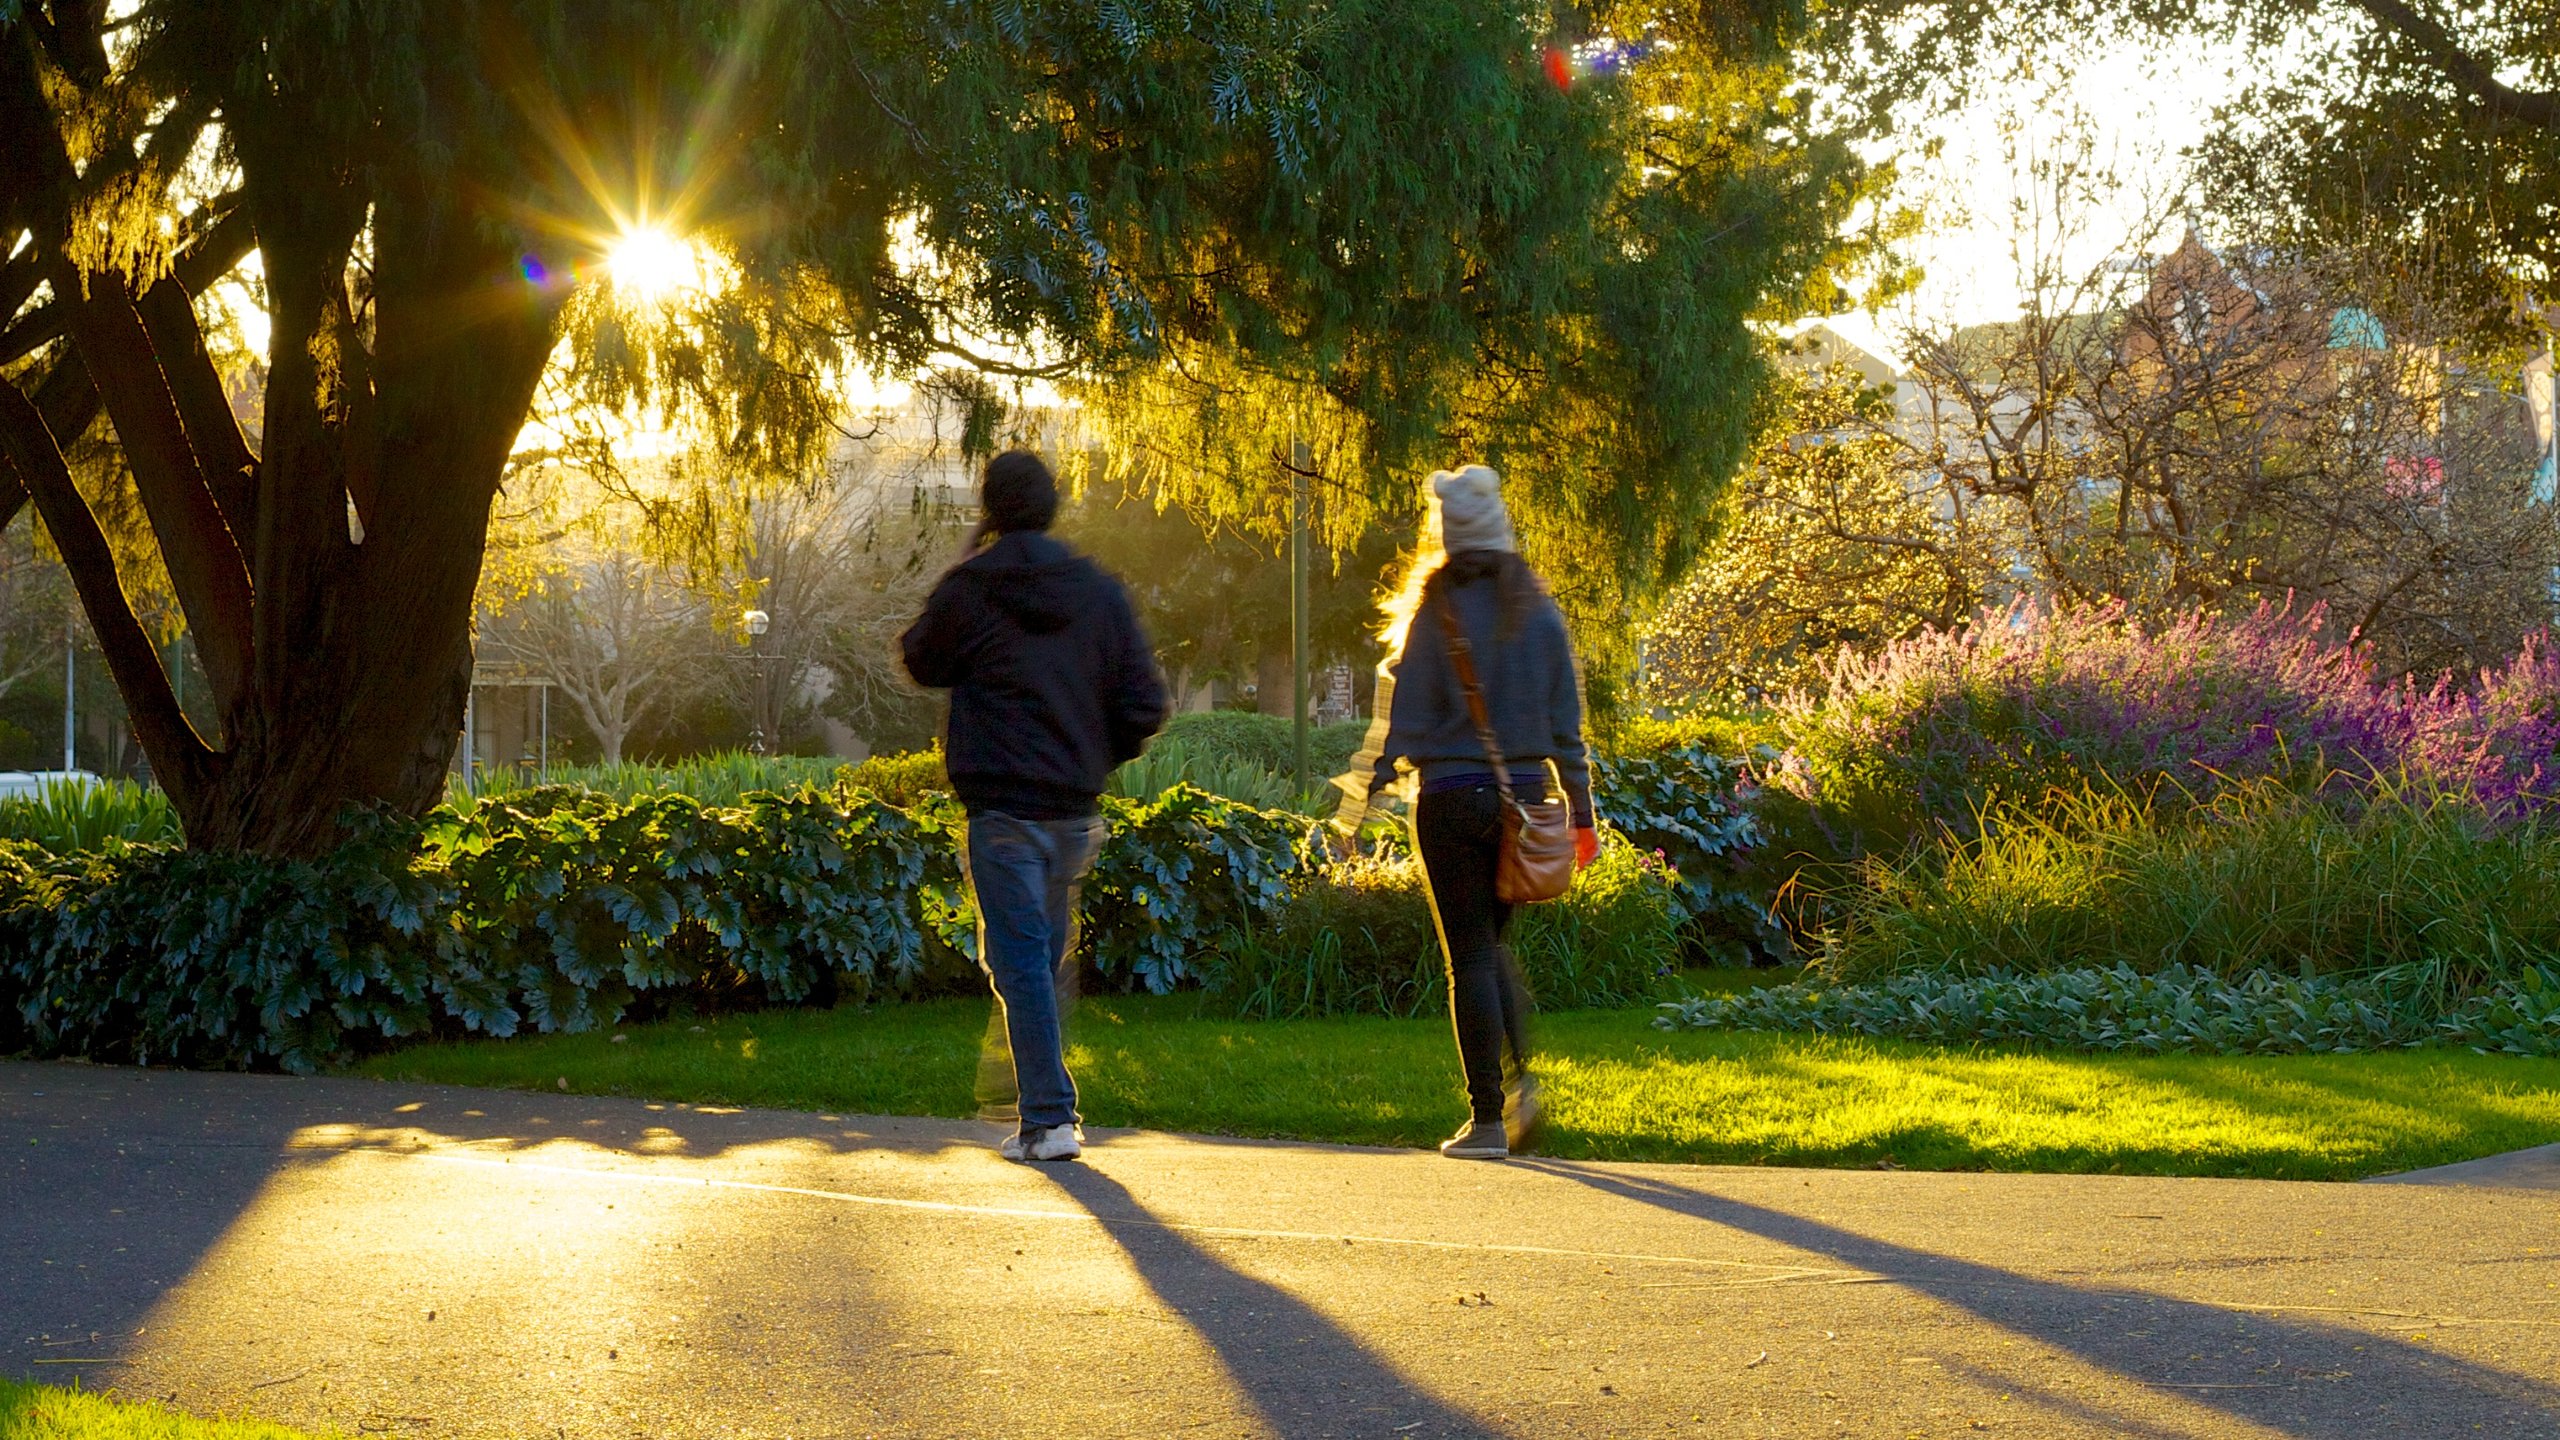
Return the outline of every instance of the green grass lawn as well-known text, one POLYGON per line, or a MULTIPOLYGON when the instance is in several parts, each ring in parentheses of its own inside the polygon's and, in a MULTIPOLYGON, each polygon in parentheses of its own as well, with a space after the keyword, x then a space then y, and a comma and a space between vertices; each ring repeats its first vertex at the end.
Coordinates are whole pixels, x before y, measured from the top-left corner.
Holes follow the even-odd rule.
MULTIPOLYGON (((2560 1140, 2560 1062, 2434 1051, 2327 1057, 2133 1057, 1941 1048, 1859 1039, 1656 1031, 1643 1010, 1544 1015, 1537 1036, 1551 1120, 1547 1154, 1600 1159, 2351 1179, 2560 1140)), ((1240 1021, 1208 1013, 1195 996, 1089 998, 1073 1019, 1070 1054, 1089 1124, 1407 1146, 1435 1144, 1462 1118, 1457 1066, 1446 1022, 1372 1019, 1240 1021)), ((966 1116, 989 1002, 939 1000, 833 1011, 782 1011, 625 1028, 618 1041, 602 1034, 416 1047, 368 1061, 357 1072, 385 1078, 588 1093, 849 1113, 966 1116)))
POLYGON ((308 1440, 301 1432, 248 1420, 199 1420, 155 1404, 122 1403, 88 1393, 0 1380, 0 1440, 308 1440))

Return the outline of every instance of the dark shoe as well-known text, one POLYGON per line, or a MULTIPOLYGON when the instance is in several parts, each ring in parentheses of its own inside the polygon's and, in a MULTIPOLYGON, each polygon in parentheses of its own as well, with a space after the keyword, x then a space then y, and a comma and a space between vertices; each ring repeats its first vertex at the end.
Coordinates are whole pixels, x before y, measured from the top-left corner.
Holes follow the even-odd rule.
POLYGON ((1473 1121, 1449 1140, 1442 1143, 1439 1148, 1443 1157, 1459 1159, 1506 1159, 1510 1152, 1503 1125, 1500 1121, 1473 1121))
POLYGON ((1507 1088, 1504 1125, 1508 1147, 1512 1153, 1528 1153, 1543 1133, 1544 1119, 1537 1079, 1524 1073, 1507 1088))

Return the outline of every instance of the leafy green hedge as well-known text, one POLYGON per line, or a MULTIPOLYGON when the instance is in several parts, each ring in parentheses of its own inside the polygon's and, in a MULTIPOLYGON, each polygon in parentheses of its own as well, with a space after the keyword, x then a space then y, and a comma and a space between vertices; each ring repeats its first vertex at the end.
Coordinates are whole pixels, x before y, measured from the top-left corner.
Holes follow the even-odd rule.
POLYGON ((2344 1053, 2444 1043, 2515 1055, 2560 1055, 2560 969, 2525 965, 2515 977, 2464 997, 2450 993, 2440 968, 2405 965, 2357 976, 2293 978, 2256 970, 2234 980, 2182 964, 2146 974, 2129 966, 2023 974, 2003 970, 1969 978, 1928 971, 1848 986, 1809 981, 1729 995, 1691 998, 1665 1005, 1660 1027, 1868 1035, 1947 1044, 2015 1044, 2089 1050, 2226 1054, 2344 1053))
MULTIPOLYGON (((198 853, 150 842, 50 848, 0 841, 0 1053, 85 1054, 104 1059, 310 1069, 411 1036, 580 1031, 681 1005, 713 1010, 974 985, 974 917, 958 861, 963 819, 930 754, 852 770, 832 788, 750 793, 725 806, 634 779, 621 796, 584 785, 530 786, 439 809, 422 824, 365 817, 329 856, 310 862, 198 853), (898 804, 853 787, 867 778, 898 790, 898 804)), ((1418 876, 1406 860, 1368 869, 1317 864, 1310 819, 1175 785, 1150 799, 1104 798, 1111 834, 1084 889, 1086 960, 1104 984, 1127 989, 1220 988, 1250 1013, 1409 1012, 1442 1004, 1441 968, 1418 876)), ((1745 933, 1760 910, 1730 886, 1729 854, 1749 838, 1729 763, 1700 750, 1602 766, 1603 813, 1626 828, 1565 904, 1528 911, 1515 937, 1541 1001, 1558 1007, 1633 1003, 1649 998, 1688 935, 1745 933)))
POLYGON ((175 809, 161 789, 125 780, 56 780, 45 781, 34 793, 0 798, 0 841, 23 841, 56 853, 118 849, 130 844, 176 844, 184 838, 175 809))
MULTIPOLYGON (((275 1064, 304 1071, 405 1036, 584 1030, 677 998, 699 1006, 754 1006, 966 981, 975 925, 958 862, 960 811, 945 800, 906 810, 874 802, 759 794, 737 807, 707 807, 679 793, 644 794, 626 803, 579 788, 545 787, 434 814, 424 826, 367 818, 325 859, 306 862, 148 847, 59 858, 30 846, 0 844, 0 1050, 211 1066, 275 1064)), ((1088 959, 1107 984, 1162 990, 1215 975, 1266 920, 1309 855, 1307 823, 1181 789, 1147 803, 1105 800, 1111 835, 1086 890, 1088 959)))
POLYGON ((1672 900, 1681 947, 1692 961, 1729 965, 1780 960, 1790 953, 1789 939, 1749 867, 1763 843, 1762 827, 1745 797, 1746 764, 1774 762, 1775 752, 1761 746, 1747 762, 1697 741, 1655 751, 1598 759, 1592 768, 1594 810, 1638 847, 1657 852, 1676 877, 1672 900))

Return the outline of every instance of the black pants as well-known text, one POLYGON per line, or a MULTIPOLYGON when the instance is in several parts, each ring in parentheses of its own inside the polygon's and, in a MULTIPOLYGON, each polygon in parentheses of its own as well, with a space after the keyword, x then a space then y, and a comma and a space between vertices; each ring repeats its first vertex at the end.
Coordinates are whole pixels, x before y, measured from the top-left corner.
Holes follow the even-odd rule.
POLYGON ((1495 879, 1499 839, 1500 797, 1491 784, 1480 787, 1426 794, 1419 798, 1415 819, 1416 842, 1423 864, 1448 971, 1453 1023, 1474 1119, 1499 1122, 1503 1113, 1506 1060, 1513 1075, 1527 1066, 1529 998, 1504 940, 1512 908, 1495 897, 1495 879))

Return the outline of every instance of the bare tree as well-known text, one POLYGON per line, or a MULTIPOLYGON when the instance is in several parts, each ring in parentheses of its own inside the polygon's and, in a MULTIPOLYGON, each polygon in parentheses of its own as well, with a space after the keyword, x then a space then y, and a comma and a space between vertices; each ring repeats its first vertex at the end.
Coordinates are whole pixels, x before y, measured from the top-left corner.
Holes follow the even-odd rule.
POLYGON ((1870 649, 1915 626, 1956 624, 1973 606, 2024 596, 2120 604, 2137 617, 2319 604, 2336 635, 2362 638, 2389 673, 2465 672, 2501 660, 2550 619, 2560 536, 2552 505, 2534 503, 2530 422, 2495 364, 2467 363, 2461 311, 2439 311, 2434 256, 2399 240, 2308 253, 2238 237, 2214 244, 2196 222, 2165 257, 2148 251, 2197 208, 2178 182, 2136 190, 2082 122, 2042 141, 2014 121, 2006 131, 2020 198, 2011 208, 2011 255, 2025 300, 2018 318, 1994 324, 1914 324, 1901 337, 1907 370, 1889 404, 1866 404, 1845 375, 1783 388, 1768 437, 1729 499, 1722 536, 1652 634, 1653 673, 1674 692, 1801 684, 1839 646, 1870 649), (2092 243, 2108 216, 2132 216, 2129 238, 2113 247, 2092 243))
POLYGON ((34 522, 30 520, 0 530, 0 696, 34 673, 61 662, 71 595, 67 577, 57 562, 40 553, 34 537, 34 522))
POLYGON ((884 706, 914 693, 896 660, 895 639, 920 605, 944 545, 942 520, 908 483, 882 478, 859 449, 847 451, 815 476, 782 478, 757 484, 695 582, 719 625, 739 637, 737 662, 721 668, 717 676, 757 734, 780 747, 805 728, 821 707, 859 725, 884 706), (749 611, 764 616, 762 633, 748 633, 749 611))
POLYGON ((2383 270, 2414 262, 2391 255, 2288 256, 2236 246, 2217 250, 2192 231, 2183 246, 2150 269, 2142 292, 2107 310, 2059 311, 2038 295, 2016 323, 1910 337, 1916 416, 1900 427, 1910 468, 1955 493, 2010 506, 2021 586, 2072 601, 2118 600, 2143 613, 2321 603, 2338 630, 2372 641, 2387 667, 2410 672, 2472 668, 2501 658, 2547 616, 2548 581, 2559 555, 2550 508, 2529 503, 2530 460, 2520 405, 2489 376, 2466 368, 2416 297, 2427 287, 2383 270))
POLYGON ((626 543, 630 532, 591 522, 573 542, 561 546, 524 595, 493 618, 483 635, 486 648, 545 680, 569 700, 595 736, 606 764, 621 762, 626 738, 649 711, 667 701, 672 676, 688 659, 706 648, 702 607, 672 575, 626 543))

